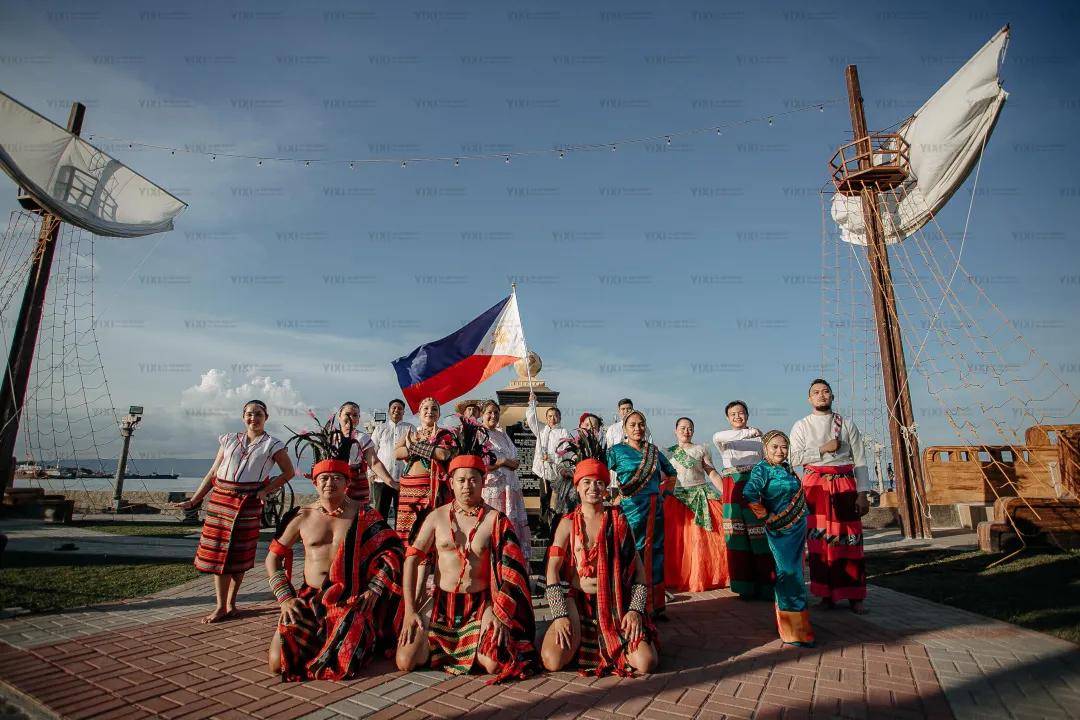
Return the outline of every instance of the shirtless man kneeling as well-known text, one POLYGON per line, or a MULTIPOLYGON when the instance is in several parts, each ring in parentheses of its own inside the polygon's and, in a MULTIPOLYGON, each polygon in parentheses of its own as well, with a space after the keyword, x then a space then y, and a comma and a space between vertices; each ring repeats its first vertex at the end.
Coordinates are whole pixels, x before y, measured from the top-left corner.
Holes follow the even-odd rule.
POLYGON ((302 508, 272 545, 265 561, 271 588, 281 606, 279 623, 269 651, 269 670, 288 680, 322 679, 340 680, 355 676, 364 664, 376 654, 393 648, 399 628, 395 626, 401 595, 400 581, 403 562, 403 547, 396 533, 387 526, 380 514, 349 498, 346 492, 350 468, 348 461, 334 459, 318 461, 310 474, 318 492, 318 501, 302 508), (297 591, 291 583, 292 547, 299 538, 304 544, 303 586, 297 591))
POLYGON ((404 614, 396 660, 399 670, 410 671, 428 664, 454 674, 468 674, 478 664, 483 671, 494 676, 489 683, 528 675, 535 663, 535 624, 527 577, 527 566, 511 524, 506 516, 484 504, 481 493, 486 467, 483 458, 473 455, 459 455, 450 462, 450 484, 455 499, 433 510, 424 519, 412 545, 406 551, 403 586, 404 614), (434 596, 423 603, 417 595, 424 590, 417 585, 418 564, 434 549, 437 558, 434 596))
POLYGON ((628 676, 635 672, 650 673, 658 663, 656 630, 646 611, 647 591, 644 567, 636 549, 635 539, 620 508, 604 506, 609 475, 606 463, 591 457, 576 463, 574 481, 581 503, 559 522, 550 548, 546 571, 548 604, 554 618, 543 639, 541 655, 545 670, 560 671, 575 660, 579 669, 593 675, 614 674, 628 676))

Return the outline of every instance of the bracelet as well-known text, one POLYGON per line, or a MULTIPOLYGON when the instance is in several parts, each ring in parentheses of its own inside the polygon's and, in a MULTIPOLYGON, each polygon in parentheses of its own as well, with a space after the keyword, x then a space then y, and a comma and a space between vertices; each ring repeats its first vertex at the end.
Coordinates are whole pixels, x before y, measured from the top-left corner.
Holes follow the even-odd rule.
POLYGON ((297 594, 291 583, 287 578, 286 571, 282 569, 278 569, 269 575, 269 580, 270 588, 278 603, 280 604, 288 600, 297 598, 297 594))
POLYGON ((374 594, 376 598, 380 598, 385 589, 385 585, 377 576, 370 581, 368 585, 368 590, 374 594))
POLYGON ((647 606, 647 589, 645 585, 641 583, 636 583, 632 585, 629 609, 638 612, 644 616, 647 606))
POLYGON ((552 613, 552 620, 570 617, 569 614, 564 590, 561 584, 553 584, 546 587, 545 594, 548 605, 552 613))

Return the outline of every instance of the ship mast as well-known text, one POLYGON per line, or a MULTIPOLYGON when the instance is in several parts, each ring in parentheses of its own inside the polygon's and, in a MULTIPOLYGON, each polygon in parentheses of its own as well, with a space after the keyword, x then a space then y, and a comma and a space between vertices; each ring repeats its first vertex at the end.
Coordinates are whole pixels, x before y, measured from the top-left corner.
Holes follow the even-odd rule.
POLYGON ((907 143, 899 134, 870 134, 867 126, 857 67, 849 64, 845 73, 854 142, 839 149, 832 161, 833 181, 839 193, 860 197, 867 244, 867 253, 891 443, 899 517, 903 535, 908 538, 927 538, 931 536, 929 524, 921 509, 924 505, 925 491, 918 440, 916 436, 903 345, 887 248, 879 203, 879 193, 903 184, 909 173, 907 143))
MULTIPOLYGON (((0 495, 13 484, 15 468, 14 451, 18 436, 22 409, 25 398, 40 326, 41 318, 57 242, 61 219, 43 208, 27 195, 20 195, 19 201, 26 209, 41 215, 40 230, 19 314, 16 322, 0 396, 0 495)), ((75 135, 80 135, 86 108, 82 103, 74 102, 70 112, 66 130, 75 135)))

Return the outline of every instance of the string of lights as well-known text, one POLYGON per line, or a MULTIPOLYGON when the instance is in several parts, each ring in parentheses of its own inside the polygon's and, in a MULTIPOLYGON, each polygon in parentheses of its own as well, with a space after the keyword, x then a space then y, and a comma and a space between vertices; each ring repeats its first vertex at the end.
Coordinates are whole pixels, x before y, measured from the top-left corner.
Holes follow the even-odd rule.
POLYGON ((757 123, 766 123, 771 127, 775 120, 798 113, 813 111, 824 112, 825 107, 845 101, 839 98, 808 104, 783 112, 690 129, 597 143, 580 143, 511 151, 470 153, 447 155, 346 159, 276 156, 207 151, 188 147, 176 147, 91 134, 86 137, 91 142, 95 139, 127 144, 130 149, 140 148, 207 157, 212 161, 223 159, 253 161, 260 167, 265 163, 288 163, 305 165, 346 165, 351 169, 364 165, 397 164, 404 168, 411 163, 452 163, 455 167, 466 161, 501 160, 508 165, 516 158, 555 156, 563 160, 567 154, 607 150, 614 152, 621 146, 629 146, 662 141, 671 146, 673 139, 713 133, 721 137, 725 131, 757 123))

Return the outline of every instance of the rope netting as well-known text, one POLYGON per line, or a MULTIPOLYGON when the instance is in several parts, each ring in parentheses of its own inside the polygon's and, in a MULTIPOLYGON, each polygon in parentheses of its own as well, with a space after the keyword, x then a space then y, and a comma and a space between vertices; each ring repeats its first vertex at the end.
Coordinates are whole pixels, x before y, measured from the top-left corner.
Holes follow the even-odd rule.
MULTIPOLYGON (((1051 441, 1057 428, 1076 418, 1080 399, 1073 388, 1039 352, 1023 330, 1052 330, 1064 324, 1050 318, 1013 320, 987 295, 986 286, 1016 278, 1008 275, 978 277, 967 270, 962 261, 962 250, 967 238, 967 221, 958 244, 933 220, 888 250, 897 307, 892 317, 904 336, 916 423, 903 431, 904 439, 925 437, 925 427, 937 436, 954 436, 956 445, 965 448, 960 459, 976 463, 992 498, 1017 497, 1037 516, 1027 497, 1063 497, 1062 470, 1046 452, 1033 452, 1028 443, 1028 428, 1041 427, 1051 441)), ((845 404, 853 416, 866 418, 876 431, 899 413, 884 402, 877 340, 872 313, 864 333, 854 327, 822 329, 830 354, 835 353, 839 374, 854 391, 845 404)), ((823 293, 823 318, 861 317, 872 310, 870 266, 863 247, 843 242, 839 233, 823 232, 823 276, 851 284, 850 297, 843 298, 838 288, 823 293)), ((897 190, 878 187, 879 198, 895 212, 900 206, 897 190)), ((929 488, 932 483, 925 457, 915 455, 929 488)), ((892 213, 881 214, 886 231, 894 230, 892 213)), ((1007 518, 1023 540, 1023 534, 1011 516, 1007 518)), ((929 500, 917 499, 928 514, 929 500)), ((822 213, 828 213, 823 192, 822 213)))
MULTIPOLYGON (((105 461, 119 456, 121 444, 119 422, 101 355, 95 320, 94 282, 95 278, 94 237, 91 233, 64 223, 60 227, 31 370, 20 421, 20 441, 16 449, 20 463, 15 486, 40 486, 51 494, 62 494, 77 500, 76 507, 91 509, 107 506, 92 494, 88 479, 100 490, 110 490, 114 468, 105 461)), ((10 341, 41 226, 39 215, 20 210, 12 212, 0 249, 0 328, 3 332, 5 358, 9 352, 10 341)), ((144 481, 141 488, 150 492, 144 481)))

